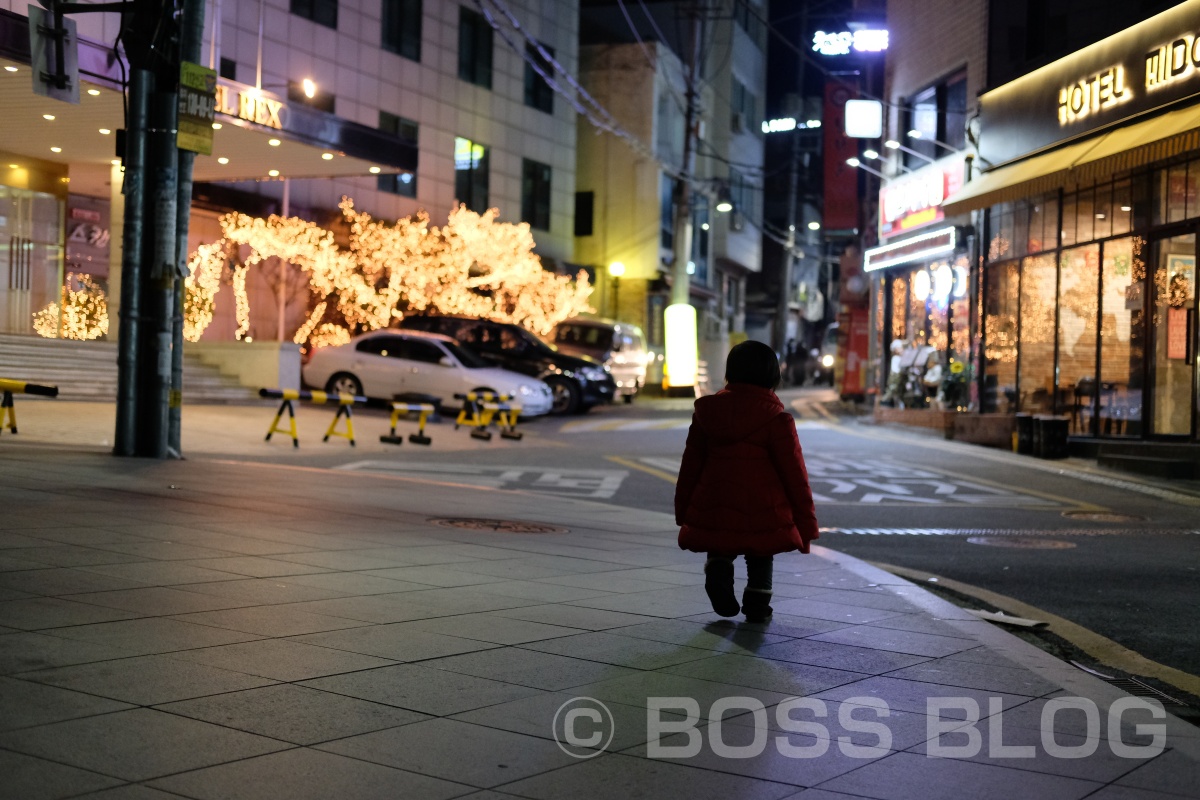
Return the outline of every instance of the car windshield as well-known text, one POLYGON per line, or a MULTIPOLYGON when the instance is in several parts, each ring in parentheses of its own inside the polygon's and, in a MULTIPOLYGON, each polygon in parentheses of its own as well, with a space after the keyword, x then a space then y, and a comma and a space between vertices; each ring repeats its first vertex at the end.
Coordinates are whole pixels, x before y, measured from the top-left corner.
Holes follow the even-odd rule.
POLYGON ((557 327, 554 333, 554 339, 556 343, 567 346, 596 351, 603 351, 611 349, 613 344, 613 329, 590 325, 562 324, 557 327))
POLYGON ((462 366, 471 369, 485 368, 491 365, 474 353, 461 346, 459 343, 452 341, 439 341, 439 343, 455 357, 462 366))

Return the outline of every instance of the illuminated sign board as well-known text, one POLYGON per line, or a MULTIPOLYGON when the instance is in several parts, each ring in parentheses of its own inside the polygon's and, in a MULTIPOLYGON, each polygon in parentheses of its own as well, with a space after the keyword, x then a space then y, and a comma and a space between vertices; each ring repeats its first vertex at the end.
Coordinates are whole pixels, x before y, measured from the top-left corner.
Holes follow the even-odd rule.
POLYGON ((769 133, 786 132, 800 129, 816 129, 821 127, 821 121, 818 119, 812 119, 802 122, 790 117, 788 118, 780 118, 768 120, 762 122, 762 133, 769 133))
POLYGON ((1188 0, 1125 30, 986 93, 980 97, 980 157, 997 166, 1105 128, 1200 93, 1200 0, 1188 0))
POLYGON ((963 156, 954 156, 903 176, 896 177, 886 183, 880 192, 880 237, 886 237, 917 229, 944 220, 944 215, 941 206, 944 199, 961 189, 964 182, 965 166, 963 156))
POLYGON ((286 127, 284 119, 287 109, 286 104, 251 87, 244 88, 222 81, 216 86, 215 103, 217 113, 278 130, 282 130, 286 127))
POLYGON ((922 262, 939 255, 943 255, 955 251, 957 244, 957 236, 955 227, 947 227, 919 235, 902 241, 868 249, 864 253, 864 271, 873 271, 892 266, 922 262))
POLYGON ((879 53, 887 50, 889 34, 886 29, 860 29, 852 31, 833 32, 817 31, 814 35, 812 49, 822 55, 830 56, 849 55, 852 51, 862 53, 879 53))

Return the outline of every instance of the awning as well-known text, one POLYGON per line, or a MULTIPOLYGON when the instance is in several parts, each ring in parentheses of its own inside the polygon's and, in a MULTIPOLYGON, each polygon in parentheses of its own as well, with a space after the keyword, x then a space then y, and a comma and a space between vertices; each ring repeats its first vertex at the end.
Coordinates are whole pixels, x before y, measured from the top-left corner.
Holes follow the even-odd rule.
POLYGON ((943 211, 948 216, 962 213, 1076 184, 1087 184, 1099 179, 1200 148, 1200 107, 1189 106, 1066 145, 1051 151, 985 172, 943 203, 943 211))

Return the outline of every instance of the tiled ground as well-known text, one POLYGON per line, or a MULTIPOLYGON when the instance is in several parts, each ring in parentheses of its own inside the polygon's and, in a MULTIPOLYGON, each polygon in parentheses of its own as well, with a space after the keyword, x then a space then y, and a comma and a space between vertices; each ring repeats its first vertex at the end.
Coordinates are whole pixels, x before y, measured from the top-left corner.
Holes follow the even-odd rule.
MULTIPOLYGON (((606 506, 354 474, 216 462, 144 463, 25 447, 0 452, 0 798, 198 798, 633 798, 801 798, 807 800, 942 798, 1079 798, 1147 800, 1198 796, 1200 732, 1173 720, 1163 754, 1151 760, 1115 756, 1106 716, 1095 729, 1078 709, 1054 714, 1051 745, 1085 758, 1056 758, 1045 745, 1048 701, 1095 688, 1102 711, 1116 695, 1102 686, 1012 656, 1025 647, 954 608, 900 587, 903 582, 829 552, 777 559, 776 617, 766 626, 719 620, 707 606, 698 556, 678 551, 669 518, 606 506), (595 743, 558 747, 554 722, 582 696, 604 703, 614 724, 595 743), (428 522, 442 515, 528 519, 569 527, 566 534, 520 535, 449 529, 428 522), (942 712, 944 734, 928 716, 930 698, 964 698, 942 712), (656 729, 648 719, 648 705, 668 700, 656 729), (945 751, 977 740, 980 753, 945 751), (984 721, 967 726, 974 707, 984 721)), ((1129 720, 1122 740, 1144 745, 1129 720)))

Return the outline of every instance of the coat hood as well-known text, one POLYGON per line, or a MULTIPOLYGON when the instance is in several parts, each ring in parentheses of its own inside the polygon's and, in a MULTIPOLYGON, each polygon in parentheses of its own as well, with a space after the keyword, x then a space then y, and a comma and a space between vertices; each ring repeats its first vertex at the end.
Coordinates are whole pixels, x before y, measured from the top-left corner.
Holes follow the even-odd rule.
POLYGON ((781 413, 786 413, 783 404, 774 391, 750 384, 732 383, 714 395, 700 398, 695 402, 695 419, 714 442, 729 443, 745 439, 764 426, 781 413))

